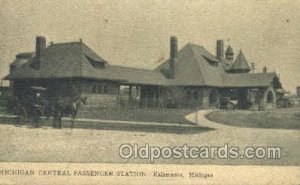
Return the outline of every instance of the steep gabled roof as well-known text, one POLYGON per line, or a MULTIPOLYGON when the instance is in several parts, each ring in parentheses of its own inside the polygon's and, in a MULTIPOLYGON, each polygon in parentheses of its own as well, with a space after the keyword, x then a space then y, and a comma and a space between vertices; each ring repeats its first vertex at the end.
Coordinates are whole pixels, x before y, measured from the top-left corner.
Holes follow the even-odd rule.
POLYGON ((95 62, 105 62, 105 60, 100 57, 87 46, 81 42, 73 42, 71 43, 61 43, 53 44, 49 46, 44 50, 43 50, 41 58, 39 60, 36 55, 23 65, 21 67, 17 68, 10 73, 5 79, 16 79, 49 78, 74 78, 78 77, 89 78, 104 78, 108 77, 104 74, 99 73, 96 77, 94 74, 98 70, 91 65, 89 60, 93 60, 95 62), (41 63, 38 69, 31 67, 37 62, 41 63))
POLYGON ((39 61, 35 56, 20 67, 13 70, 6 78, 10 80, 21 79, 48 78, 83 78, 103 80, 113 80, 125 82, 129 82, 135 84, 157 84, 164 85, 167 81, 162 74, 151 70, 147 70, 124 67, 120 66, 106 65, 102 68, 98 68, 92 65, 94 63, 108 63, 100 57, 91 49, 82 42, 73 42, 71 43, 59 43, 50 45, 43 51, 41 59, 39 61), (38 69, 31 67, 35 62, 40 62, 40 65, 38 69))
POLYGON ((16 55, 16 59, 10 64, 10 68, 12 69, 16 67, 19 67, 24 64, 29 60, 35 55, 35 52, 22 52, 24 53, 19 53, 16 55))
POLYGON ((241 49, 236 59, 235 60, 231 69, 231 71, 240 71, 249 72, 251 69, 248 63, 248 62, 245 57, 241 49))
POLYGON ((269 86, 273 82, 274 78, 278 78, 277 77, 276 73, 242 73, 238 74, 225 74, 222 79, 223 79, 223 87, 265 87, 269 86))
POLYGON ((99 72, 101 72, 106 71, 110 76, 114 76, 113 78, 117 79, 121 79, 123 80, 123 84, 127 84, 146 85, 158 85, 165 86, 170 85, 172 80, 166 79, 162 73, 153 70, 149 70, 133 68, 121 66, 111 65, 109 65, 105 68, 100 70, 99 72))
MULTIPOLYGON (((230 61, 223 58, 219 61, 210 53, 206 49, 201 46, 193 44, 187 44, 178 52, 178 56, 175 65, 175 78, 171 80, 167 83, 174 85, 210 86, 227 87, 264 87, 269 86, 272 82, 276 75, 275 73, 240 73, 232 74, 225 72, 228 70, 233 68, 235 69, 250 70, 248 63, 241 51, 234 64, 230 61)), ((154 70, 158 71, 163 71, 169 69, 169 60, 167 60, 154 70)))
POLYGON ((232 69, 233 63, 233 62, 225 58, 221 58, 221 61, 220 61, 223 66, 224 70, 226 71, 230 71, 231 67, 232 69))
POLYGON ((27 59, 16 59, 10 64, 10 68, 12 69, 16 67, 19 67, 24 64, 29 60, 27 59))
POLYGON ((23 53, 18 53, 16 56, 16 58, 28 58, 26 59, 31 58, 35 55, 35 52, 21 52, 23 53))
MULTIPOLYGON (((169 69, 170 60, 168 59, 154 70, 150 70, 138 69, 126 67, 110 65, 82 42, 75 42, 71 43, 65 43, 53 44, 47 47, 43 52, 39 60, 34 56, 27 62, 14 70, 5 78, 11 80, 21 79, 52 78, 82 78, 102 80, 112 80, 119 81, 125 84, 172 86, 204 86, 227 87, 258 87, 269 86, 277 74, 273 73, 248 74, 250 73, 234 74, 230 74, 226 72, 226 68, 230 68, 231 64, 225 65, 230 62, 225 59, 219 60, 213 55, 201 46, 193 44, 188 44, 179 51, 177 59, 175 63, 175 75, 174 79, 168 79, 163 72, 169 69), (103 67, 95 67, 94 63, 105 64, 103 67), (36 62, 40 63, 39 68, 32 67, 36 62)), ((244 56, 241 51, 233 67, 240 69, 250 69, 244 56)))
MULTIPOLYGON (((195 45, 190 43, 185 46, 178 52, 178 56, 175 65, 175 78, 172 80, 174 85, 182 85, 205 86, 215 86, 221 84, 220 78, 220 74, 224 72, 216 57, 209 53, 206 49, 201 46, 195 45)), ((163 71, 169 69, 169 59, 166 61, 154 70, 158 71, 163 71)))

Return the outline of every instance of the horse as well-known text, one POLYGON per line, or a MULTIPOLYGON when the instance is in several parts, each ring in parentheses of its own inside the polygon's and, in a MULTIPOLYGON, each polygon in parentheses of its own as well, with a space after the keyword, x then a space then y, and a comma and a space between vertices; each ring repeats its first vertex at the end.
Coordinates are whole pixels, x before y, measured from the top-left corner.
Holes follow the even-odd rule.
POLYGON ((54 122, 53 127, 56 128, 61 128, 62 126, 61 120, 64 115, 70 114, 71 116, 71 121, 72 125, 71 128, 73 128, 75 118, 76 118, 79 109, 82 105, 86 105, 87 103, 87 97, 75 97, 77 98, 69 97, 63 97, 65 98, 60 97, 55 103, 54 108, 54 122), (57 125, 58 123, 58 127, 57 125))
POLYGON ((9 112, 10 112, 15 115, 17 115, 17 120, 18 118, 17 122, 20 123, 21 119, 21 117, 24 117, 26 120, 28 116, 28 113, 25 107, 23 102, 21 102, 21 101, 17 96, 13 96, 9 99, 7 107, 9 112))

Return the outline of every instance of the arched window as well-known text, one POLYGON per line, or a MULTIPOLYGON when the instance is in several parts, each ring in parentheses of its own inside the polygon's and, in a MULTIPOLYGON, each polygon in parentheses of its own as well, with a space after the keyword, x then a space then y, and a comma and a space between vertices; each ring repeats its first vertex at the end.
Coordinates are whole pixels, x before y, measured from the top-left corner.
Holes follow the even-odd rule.
POLYGON ((269 91, 267 95, 267 103, 273 103, 274 101, 274 96, 272 91, 269 91))

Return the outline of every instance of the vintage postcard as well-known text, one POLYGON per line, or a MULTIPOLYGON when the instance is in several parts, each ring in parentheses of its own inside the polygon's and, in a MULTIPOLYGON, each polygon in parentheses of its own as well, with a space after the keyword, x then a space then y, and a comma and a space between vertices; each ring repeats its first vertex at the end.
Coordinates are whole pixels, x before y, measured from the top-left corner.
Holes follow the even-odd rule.
POLYGON ((300 0, 251 0, 247 1, 231 0, 84 0, 0 0, 0 185, 27 184, 218 184, 300 184, 300 8, 300 0))

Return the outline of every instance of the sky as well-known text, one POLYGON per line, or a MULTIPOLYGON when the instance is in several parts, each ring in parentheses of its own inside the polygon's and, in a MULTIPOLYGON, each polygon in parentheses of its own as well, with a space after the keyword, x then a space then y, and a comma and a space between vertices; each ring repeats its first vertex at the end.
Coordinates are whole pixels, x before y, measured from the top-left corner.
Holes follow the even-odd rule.
POLYGON ((35 51, 35 37, 41 35, 47 37, 47 43, 69 42, 82 40, 100 56, 112 64, 140 68, 153 69, 169 57, 169 36, 177 36, 180 48, 189 43, 201 45, 215 55, 216 39, 224 39, 226 48, 229 44, 233 47, 236 56, 241 48, 249 62, 255 62, 256 72, 260 72, 265 65, 269 71, 278 73, 285 89, 294 92, 296 87, 300 85, 300 0, 249 0, 245 1, 235 0, 226 1, 221 0, 97 0, 0 0, 0 78, 8 74, 9 64, 14 60, 16 53, 35 51))

